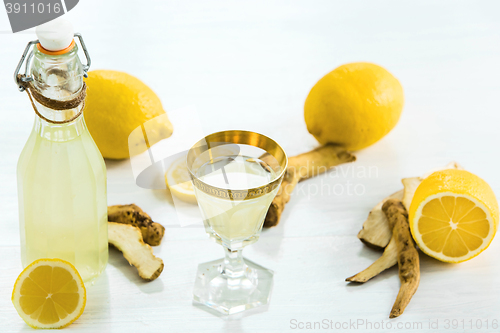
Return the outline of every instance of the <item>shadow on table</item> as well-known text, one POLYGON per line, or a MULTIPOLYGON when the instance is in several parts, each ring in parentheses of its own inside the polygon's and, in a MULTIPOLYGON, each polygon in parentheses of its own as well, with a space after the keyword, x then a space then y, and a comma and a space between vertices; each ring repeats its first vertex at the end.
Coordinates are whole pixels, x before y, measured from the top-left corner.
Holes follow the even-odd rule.
POLYGON ((239 313, 228 315, 223 314, 207 306, 193 301, 192 304, 193 306, 225 321, 225 327, 223 328, 223 332, 228 332, 232 333, 234 332, 243 331, 241 324, 241 319, 261 313, 267 312, 269 308, 269 304, 255 308, 243 311, 239 313))
POLYGON ((421 273, 423 269, 427 272, 444 271, 455 270, 459 270, 461 266, 457 264, 443 262, 433 258, 423 253, 419 250, 419 257, 421 273))
POLYGON ((110 301, 109 278, 106 270, 92 282, 85 285, 87 295, 86 299, 87 299, 84 313, 82 315, 82 320, 75 322, 75 327, 80 322, 94 322, 102 320, 105 321, 110 312, 110 301))
POLYGON ((277 262, 279 258, 281 252, 280 251, 283 239, 284 239, 284 225, 289 214, 288 214, 292 209, 293 204, 289 204, 289 210, 285 210, 281 217, 280 223, 276 226, 268 228, 263 228, 259 239, 264 240, 269 239, 269 240, 264 247, 262 243, 257 242, 257 246, 253 245, 254 247, 254 251, 277 262))
POLYGON ((153 281, 146 281, 140 277, 135 267, 130 265, 127 260, 123 256, 123 254, 114 247, 110 246, 109 249, 109 258, 108 263, 123 273, 123 275, 127 277, 131 283, 135 284, 143 293, 147 293, 149 294, 162 292, 164 290, 164 286, 162 280, 158 278, 153 281))

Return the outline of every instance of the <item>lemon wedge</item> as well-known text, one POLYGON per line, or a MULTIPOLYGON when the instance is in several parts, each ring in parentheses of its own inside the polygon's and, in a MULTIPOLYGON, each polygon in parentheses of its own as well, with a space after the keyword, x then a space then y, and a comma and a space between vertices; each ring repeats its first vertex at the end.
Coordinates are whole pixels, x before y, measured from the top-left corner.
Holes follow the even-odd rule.
POLYGON ((196 196, 195 195, 193 185, 186 164, 186 157, 184 156, 177 160, 172 163, 165 174, 165 181, 168 188, 170 189, 171 193, 181 200, 190 203, 197 204, 196 196))

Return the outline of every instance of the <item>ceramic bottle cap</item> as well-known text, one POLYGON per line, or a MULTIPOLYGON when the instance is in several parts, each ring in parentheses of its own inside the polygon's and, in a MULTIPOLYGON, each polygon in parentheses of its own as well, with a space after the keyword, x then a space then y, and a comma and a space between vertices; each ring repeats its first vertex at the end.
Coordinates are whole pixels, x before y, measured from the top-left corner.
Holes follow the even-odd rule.
POLYGON ((58 18, 41 25, 36 28, 36 33, 40 43, 43 48, 49 51, 57 51, 62 50, 66 48, 72 43, 74 35, 73 28, 72 24, 67 20, 62 18, 58 18))

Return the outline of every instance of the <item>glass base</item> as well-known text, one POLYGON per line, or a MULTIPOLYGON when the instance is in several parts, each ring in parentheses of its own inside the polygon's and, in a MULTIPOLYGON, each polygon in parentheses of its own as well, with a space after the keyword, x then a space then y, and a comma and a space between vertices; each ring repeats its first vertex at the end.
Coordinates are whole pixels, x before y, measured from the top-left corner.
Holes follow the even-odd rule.
POLYGON ((224 259, 199 264, 193 293, 194 295, 194 301, 207 306, 221 313, 229 315, 268 304, 270 299, 273 283, 273 271, 267 269, 248 260, 244 260, 245 269, 243 275, 239 277, 229 277, 224 271, 224 259))

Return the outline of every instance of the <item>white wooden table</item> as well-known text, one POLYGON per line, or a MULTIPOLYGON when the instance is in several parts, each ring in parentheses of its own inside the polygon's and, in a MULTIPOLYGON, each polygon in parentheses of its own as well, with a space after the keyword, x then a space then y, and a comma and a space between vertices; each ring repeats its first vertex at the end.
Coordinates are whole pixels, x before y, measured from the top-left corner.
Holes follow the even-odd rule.
MULTIPOLYGON (((500 1, 282 1, 151 1, 85 0, 68 14, 78 31, 82 32, 92 56, 92 68, 123 70, 141 78, 157 92, 178 131, 182 108, 194 106, 204 134, 226 129, 247 129, 267 134, 280 142, 291 156, 317 146, 315 140, 308 134, 303 119, 303 103, 311 87, 319 78, 342 63, 367 60, 382 65, 400 79, 405 90, 406 104, 399 124, 384 140, 356 154, 359 159, 353 164, 301 184, 286 209, 279 226, 263 231, 260 241, 244 250, 246 257, 275 271, 275 285, 269 307, 225 318, 192 304, 192 290, 197 264, 222 257, 221 248, 209 240, 201 227, 181 227, 170 194, 165 190, 149 190, 136 186, 130 161, 108 162, 108 204, 136 203, 166 227, 165 239, 154 252, 166 262, 162 275, 154 282, 144 283, 116 250, 110 250, 110 262, 104 274, 89 288, 86 312, 66 331, 95 332, 269 332, 307 331, 307 323, 321 322, 315 331, 333 331, 341 325, 343 331, 494 332, 493 323, 500 325, 500 236, 476 259, 457 265, 444 264, 421 254, 421 282, 418 290, 402 317, 389 321, 388 314, 400 286, 396 267, 363 285, 348 285, 344 279, 366 267, 381 254, 366 247, 355 237, 372 206, 385 196, 401 188, 400 178, 418 175, 454 160, 486 180, 500 196, 500 175, 498 166, 500 63, 500 1), (358 193, 347 192, 357 186, 358 193), (338 189, 327 194, 326 189, 338 189)), ((36 38, 32 31, 11 35, 5 12, 0 9, 0 203, 0 332, 31 331, 16 313, 9 298, 20 267, 16 181, 16 161, 32 127, 34 115, 26 95, 17 92, 11 75, 27 42, 36 38)))

